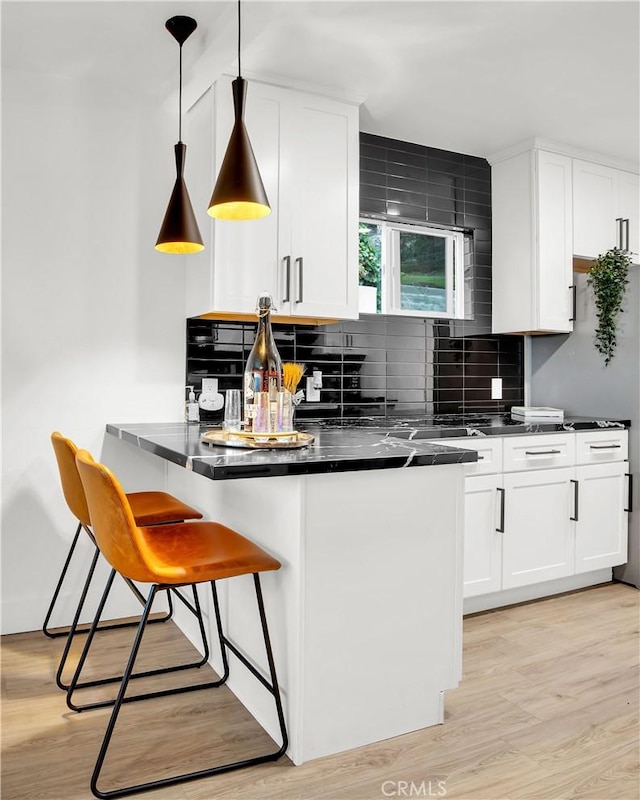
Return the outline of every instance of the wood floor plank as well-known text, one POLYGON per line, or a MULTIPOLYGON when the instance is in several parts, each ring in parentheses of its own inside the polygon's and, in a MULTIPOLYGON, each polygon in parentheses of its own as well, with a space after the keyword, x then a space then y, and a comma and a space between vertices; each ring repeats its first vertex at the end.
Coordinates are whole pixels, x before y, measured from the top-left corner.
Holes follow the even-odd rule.
MULTIPOLYGON (((638 591, 618 583, 472 616, 464 621, 464 677, 458 690, 447 692, 445 724, 293 767, 289 760, 138 795, 153 800, 382 800, 386 796, 402 797, 402 785, 436 796, 440 786, 455 800, 639 800, 638 591)), ((36 632, 2 638, 2 800, 89 800, 89 778, 108 717, 107 710, 73 714, 52 680, 63 643, 36 632)), ((217 758, 240 758, 269 746, 270 740, 230 692, 226 688, 125 705, 115 745, 105 769, 105 778, 117 784, 136 770, 136 778, 159 777, 174 769, 199 769, 217 758)), ((171 622, 150 627, 141 651, 141 667, 193 659, 195 651, 171 622)), ((88 673, 95 676, 122 669, 134 631, 103 633, 88 673)), ((179 675, 185 683, 202 680, 206 667, 179 675)), ((137 682, 147 687, 167 686, 168 676, 137 682)), ((110 697, 110 688, 92 691, 95 696, 110 697)), ((73 648, 70 668, 79 656, 79 648, 73 648)))

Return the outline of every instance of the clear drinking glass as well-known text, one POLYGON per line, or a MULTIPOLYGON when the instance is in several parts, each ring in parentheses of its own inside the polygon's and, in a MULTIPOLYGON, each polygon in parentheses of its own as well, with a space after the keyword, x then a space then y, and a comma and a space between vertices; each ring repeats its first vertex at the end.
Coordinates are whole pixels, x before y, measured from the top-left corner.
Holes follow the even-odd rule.
POLYGON ((224 415, 224 421, 223 426, 226 431, 241 431, 242 395, 240 389, 230 389, 226 391, 224 415))
POLYGON ((276 417, 277 421, 276 426, 278 432, 289 432, 293 431, 293 401, 292 394, 286 390, 278 393, 277 398, 277 413, 276 417))

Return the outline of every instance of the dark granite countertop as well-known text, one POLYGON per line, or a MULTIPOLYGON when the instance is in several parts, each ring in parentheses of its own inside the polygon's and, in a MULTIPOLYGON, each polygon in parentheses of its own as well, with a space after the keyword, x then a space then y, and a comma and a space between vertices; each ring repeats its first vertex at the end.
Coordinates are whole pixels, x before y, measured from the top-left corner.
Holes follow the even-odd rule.
POLYGON ((211 479, 226 479, 311 474, 466 463, 478 460, 475 452, 448 446, 428 440, 412 441, 387 435, 387 428, 351 426, 345 427, 327 427, 305 423, 301 428, 315 436, 314 444, 302 449, 259 450, 231 448, 201 444, 201 433, 214 427, 210 425, 197 425, 182 423, 142 423, 129 425, 107 424, 107 432, 152 453, 211 479))
MULTIPOLYGON (((373 426, 387 431, 389 435, 412 439, 461 438, 471 436, 497 436, 560 432, 573 432, 603 428, 618 428, 622 429, 630 427, 630 421, 626 420, 571 416, 565 416, 563 422, 540 420, 533 423, 513 419, 509 413, 503 414, 480 414, 446 415, 406 419, 385 420, 373 418, 355 419, 343 424, 368 427, 373 426)), ((331 425, 330 420, 315 424, 331 425)))
POLYGON ((211 446, 200 443, 201 433, 216 426, 178 423, 107 424, 107 433, 211 479, 278 476, 465 463, 478 460, 475 452, 436 443, 435 439, 495 435, 517 435, 537 433, 566 432, 612 427, 629 428, 629 421, 572 417, 565 418, 564 423, 549 422, 523 423, 511 419, 510 415, 476 415, 407 419, 362 418, 338 422, 334 420, 300 421, 298 427, 314 435, 316 440, 310 447, 290 450, 253 450, 211 446))

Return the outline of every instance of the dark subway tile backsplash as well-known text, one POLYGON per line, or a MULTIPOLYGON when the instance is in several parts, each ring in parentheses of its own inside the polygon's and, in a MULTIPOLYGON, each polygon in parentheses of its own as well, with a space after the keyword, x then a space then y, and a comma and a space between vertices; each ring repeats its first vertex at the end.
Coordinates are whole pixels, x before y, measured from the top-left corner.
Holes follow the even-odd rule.
MULTIPOLYGON (((303 403, 298 410, 299 418, 418 417, 433 414, 454 414, 508 410, 513 405, 522 404, 522 340, 518 337, 487 336, 467 338, 452 335, 453 322, 378 316, 369 316, 361 321, 348 321, 320 327, 273 325, 276 342, 283 360, 306 363, 308 376, 317 368, 324 374, 320 403, 303 403), (490 395, 491 377, 503 377, 504 401, 492 401, 490 395)), ((233 338, 229 333, 230 324, 196 318, 187 320, 187 383, 200 391, 202 377, 219 377, 221 390, 242 387, 244 365, 255 334, 256 324, 237 322, 233 338), (243 349, 228 342, 229 338, 243 342, 243 349)))
MULTIPOLYGON (((302 403, 297 413, 300 418, 325 418, 329 419, 415 417, 430 415, 503 412, 524 402, 522 338, 491 335, 491 177, 489 164, 484 159, 361 133, 360 146, 361 214, 393 220, 403 219, 461 228, 465 231, 465 320, 369 315, 361 319, 323 326, 273 325, 276 344, 283 361, 305 362, 309 377, 315 368, 324 374, 320 403, 302 403), (495 377, 503 378, 503 400, 491 400, 491 381, 495 377)), ((187 383, 200 391, 203 377, 218 377, 220 390, 242 387, 245 362, 254 341, 256 324, 220 322, 195 318, 187 320, 187 383)))

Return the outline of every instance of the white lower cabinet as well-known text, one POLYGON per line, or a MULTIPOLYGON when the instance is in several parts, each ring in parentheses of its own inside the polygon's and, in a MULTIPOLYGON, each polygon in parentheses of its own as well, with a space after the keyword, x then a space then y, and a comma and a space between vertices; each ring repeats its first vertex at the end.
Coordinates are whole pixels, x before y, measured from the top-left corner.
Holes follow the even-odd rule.
POLYGON ((573 489, 572 478, 575 471, 571 468, 555 469, 508 473, 502 477, 505 496, 502 573, 502 590, 568 576, 574 572, 573 511, 572 507, 573 489))
POLYGON ((626 562, 628 529, 627 518, 628 490, 627 431, 612 429, 598 429, 594 431, 448 440, 443 443, 478 451, 480 461, 468 466, 465 484, 464 598, 496 593, 610 568, 626 562))
POLYGON ((577 520, 575 524, 575 571, 579 573, 625 563, 627 559, 627 543, 628 539, 627 520, 625 510, 627 498, 627 477, 628 465, 625 461, 578 466, 576 470, 577 507, 577 520))
POLYGON ((465 493, 464 567, 464 596, 469 597, 501 590, 502 564, 502 535, 498 529, 500 482, 498 475, 479 475, 466 478, 465 493))

